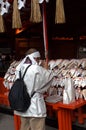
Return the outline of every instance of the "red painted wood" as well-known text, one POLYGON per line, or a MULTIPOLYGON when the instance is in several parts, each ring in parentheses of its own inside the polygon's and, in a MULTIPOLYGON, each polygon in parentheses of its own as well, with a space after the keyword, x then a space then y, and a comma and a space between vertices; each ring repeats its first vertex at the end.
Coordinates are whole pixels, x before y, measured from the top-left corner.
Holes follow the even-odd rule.
POLYGON ((9 90, 6 88, 5 87, 3 83, 4 79, 0 77, 0 105, 4 105, 9 106, 9 102, 8 98, 9 90))
POLYGON ((46 103, 47 105, 52 106, 53 110, 55 110, 56 111, 57 109, 57 116, 58 122, 59 130, 72 130, 72 121, 76 121, 74 120, 73 119, 73 115, 75 119, 75 116, 72 112, 77 109, 78 110, 77 115, 79 123, 83 123, 85 118, 86 118, 86 114, 84 113, 83 113, 82 109, 84 108, 82 108, 85 104, 86 106, 86 100, 81 99, 79 100, 78 100, 72 103, 68 104, 63 104, 62 102, 54 103, 46 103))
POLYGON ((46 1, 44 1, 42 5, 43 13, 43 33, 44 41, 45 53, 45 57, 48 64, 48 40, 47 27, 47 22, 46 9, 46 1))
POLYGON ((14 122, 15 130, 20 130, 20 123, 21 125, 20 117, 14 114, 14 122))

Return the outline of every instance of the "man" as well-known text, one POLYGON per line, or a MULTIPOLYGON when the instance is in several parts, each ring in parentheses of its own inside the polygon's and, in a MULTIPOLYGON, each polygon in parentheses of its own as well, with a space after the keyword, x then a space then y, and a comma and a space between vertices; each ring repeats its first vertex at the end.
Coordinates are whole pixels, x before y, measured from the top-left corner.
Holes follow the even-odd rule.
POLYGON ((15 111, 15 114, 19 115, 21 118, 21 126, 20 130, 45 130, 45 124, 46 112, 46 108, 43 94, 47 91, 48 87, 49 88, 54 76, 53 75, 51 72, 51 71, 48 70, 39 65, 40 58, 40 54, 37 50, 32 48, 28 52, 27 50, 26 56, 17 67, 16 70, 16 78, 20 77, 19 76, 19 71, 21 68, 22 74, 23 74, 27 66, 31 64, 31 65, 28 69, 25 75, 24 80, 26 84, 28 93, 31 95, 34 91, 36 92, 32 98, 31 99, 31 104, 29 108, 28 108, 26 112, 22 113, 24 112, 19 112, 15 111))

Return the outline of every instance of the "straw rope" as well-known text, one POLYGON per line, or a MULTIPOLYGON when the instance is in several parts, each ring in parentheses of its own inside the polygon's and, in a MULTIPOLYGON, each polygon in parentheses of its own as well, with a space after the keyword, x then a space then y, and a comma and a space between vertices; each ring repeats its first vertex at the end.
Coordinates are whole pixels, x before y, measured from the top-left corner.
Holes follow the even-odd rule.
POLYGON ((20 17, 20 11, 18 10, 17 1, 18 0, 14 0, 13 3, 13 10, 12 23, 12 28, 22 28, 21 18, 20 17))
POLYGON ((4 16, 0 15, 0 32, 5 32, 4 23, 3 17, 4 16))
POLYGON ((31 0, 31 12, 30 21, 33 22, 38 23, 42 21, 42 18, 40 8, 38 1, 39 0, 31 0))
POLYGON ((56 0, 56 10, 55 19, 55 23, 65 23, 65 18, 64 5, 63 0, 56 0))

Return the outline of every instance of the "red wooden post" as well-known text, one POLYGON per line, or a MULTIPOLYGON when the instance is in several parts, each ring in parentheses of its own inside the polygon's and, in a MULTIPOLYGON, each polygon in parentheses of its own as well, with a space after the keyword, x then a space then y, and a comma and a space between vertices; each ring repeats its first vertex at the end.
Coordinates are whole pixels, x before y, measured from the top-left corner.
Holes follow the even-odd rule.
POLYGON ((44 40, 45 54, 46 61, 48 64, 48 40, 47 27, 47 22, 46 9, 46 1, 44 0, 43 5, 42 3, 43 15, 43 34, 44 40))
POLYGON ((20 117, 14 114, 14 122, 15 130, 19 130, 20 128, 21 120, 20 122, 20 117))

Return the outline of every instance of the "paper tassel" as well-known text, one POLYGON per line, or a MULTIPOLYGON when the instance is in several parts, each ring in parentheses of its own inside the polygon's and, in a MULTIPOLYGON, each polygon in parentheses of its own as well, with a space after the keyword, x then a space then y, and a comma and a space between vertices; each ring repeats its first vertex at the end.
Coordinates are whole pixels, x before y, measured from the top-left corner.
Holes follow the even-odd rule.
POLYGON ((40 8, 38 1, 39 0, 31 0, 31 12, 30 21, 36 23, 38 23, 42 21, 42 18, 40 8))
POLYGON ((10 2, 9 4, 8 0, 3 0, 1 3, 1 7, 0 10, 1 8, 0 13, 2 15, 4 15, 6 12, 7 14, 10 6, 10 2))
POLYGON ((3 17, 4 16, 0 15, 0 32, 5 32, 4 24, 3 17))
POLYGON ((55 19, 55 23, 65 23, 65 16, 64 7, 63 0, 56 0, 56 12, 55 19))
POLYGON ((26 0, 18 0, 18 8, 19 10, 25 7, 26 0))
MULTIPOLYGON (((45 1, 43 0, 37 0, 40 2, 38 3, 43 3, 45 1)), ((47 2, 49 2, 49 0, 44 0, 47 2)))
POLYGON ((20 15, 20 11, 18 10, 17 1, 18 0, 14 0, 13 5, 13 11, 12 24, 12 28, 20 28, 18 29, 22 28, 22 25, 20 15))

